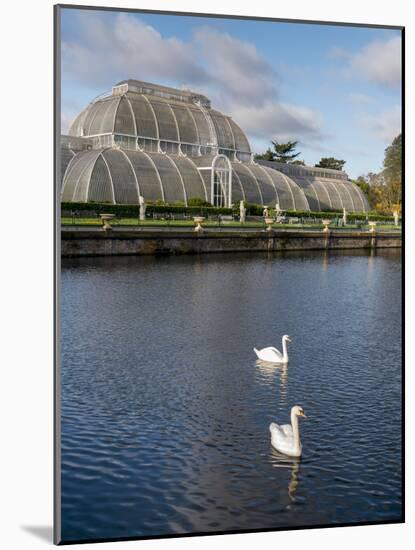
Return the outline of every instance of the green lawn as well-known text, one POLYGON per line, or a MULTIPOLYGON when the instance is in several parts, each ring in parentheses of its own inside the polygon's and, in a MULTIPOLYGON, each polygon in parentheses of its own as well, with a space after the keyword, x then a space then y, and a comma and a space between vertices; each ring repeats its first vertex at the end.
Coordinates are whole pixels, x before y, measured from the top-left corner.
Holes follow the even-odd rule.
MULTIPOLYGON (((195 225, 193 220, 155 220, 149 219, 140 223, 137 218, 118 218, 111 221, 112 226, 152 227, 192 227, 195 225)), ((94 226, 98 227, 102 225, 102 221, 98 218, 73 218, 65 217, 61 219, 62 226, 68 226, 87 227, 94 226)), ((242 225, 237 221, 221 222, 220 224, 215 220, 203 222, 203 227, 246 227, 263 229, 266 224, 259 222, 255 222, 249 221, 242 225)), ((313 229, 315 230, 322 229, 323 226, 318 224, 273 224, 273 228, 278 229, 313 229)), ((401 230, 392 224, 387 225, 380 225, 376 226, 376 231, 389 230, 401 230)), ((349 225, 345 228, 341 228, 331 225, 330 229, 343 230, 357 229, 357 225, 349 225)), ((369 226, 362 226, 360 229, 367 230, 369 226)))

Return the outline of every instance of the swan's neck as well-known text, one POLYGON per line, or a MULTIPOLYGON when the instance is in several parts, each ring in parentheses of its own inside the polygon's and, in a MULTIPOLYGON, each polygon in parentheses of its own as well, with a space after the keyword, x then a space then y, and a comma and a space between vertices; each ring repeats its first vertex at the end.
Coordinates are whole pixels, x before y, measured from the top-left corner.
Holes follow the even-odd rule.
POLYGON ((291 417, 291 422, 293 433, 294 442, 294 446, 296 450, 300 450, 301 449, 301 445, 299 429, 299 425, 298 416, 292 410, 291 417))
POLYGON ((287 342, 284 338, 282 341, 283 357, 284 361, 287 362, 288 360, 287 342))

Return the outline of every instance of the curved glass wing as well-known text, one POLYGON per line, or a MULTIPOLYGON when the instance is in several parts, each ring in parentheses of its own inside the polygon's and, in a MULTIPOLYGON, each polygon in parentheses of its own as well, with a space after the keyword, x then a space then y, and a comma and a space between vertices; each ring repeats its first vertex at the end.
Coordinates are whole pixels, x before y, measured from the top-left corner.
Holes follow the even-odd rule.
POLYGON ((206 189, 200 173, 197 168, 191 160, 184 157, 173 155, 169 157, 175 164, 180 172, 185 188, 187 199, 188 200, 192 198, 200 198, 209 201, 211 197, 208 197, 206 189))
POLYGON ((109 171, 107 166, 102 156, 98 156, 91 174, 87 199, 89 201, 105 203, 112 203, 114 200, 113 189, 109 171))
POLYGON ((186 199, 184 193, 183 185, 177 170, 167 156, 160 153, 147 153, 151 158, 156 166, 163 185, 166 202, 174 202, 176 201, 185 202, 186 199))
POLYGON ((164 200, 164 194, 156 167, 149 156, 150 153, 146 153, 138 151, 125 151, 125 154, 130 161, 137 178, 139 189, 139 193, 147 200, 164 200))
MULTIPOLYGON (((250 203, 257 204, 262 204, 262 198, 259 187, 257 182, 253 176, 246 167, 246 166, 241 163, 236 163, 236 162, 232 164, 233 171, 242 186, 246 201, 250 203)), ((232 194, 233 201, 238 200, 236 195, 232 194)), ((233 185, 233 190, 237 186, 233 185)))
POLYGON ((61 151, 61 179, 60 183, 62 184, 66 170, 70 162, 75 155, 74 151, 71 149, 62 146, 61 151))
POLYGON ((99 150, 89 150, 78 153, 71 161, 65 174, 62 189, 62 201, 75 202, 82 202, 86 201, 87 185, 88 185, 89 177, 95 162, 100 153, 99 150))
POLYGON ((296 182, 299 186, 303 190, 308 202, 309 208, 312 212, 317 212, 321 210, 320 205, 319 197, 316 190, 314 180, 309 178, 305 177, 296 176, 296 182))
POLYGON ((262 168, 258 165, 250 164, 246 166, 253 174, 259 186, 263 200, 263 205, 273 206, 277 201, 277 196, 275 186, 272 180, 262 168))
POLYGON ((138 203, 138 191, 136 179, 132 167, 125 154, 120 150, 110 148, 103 151, 102 155, 107 163, 113 185, 115 202, 118 204, 134 204, 138 203))

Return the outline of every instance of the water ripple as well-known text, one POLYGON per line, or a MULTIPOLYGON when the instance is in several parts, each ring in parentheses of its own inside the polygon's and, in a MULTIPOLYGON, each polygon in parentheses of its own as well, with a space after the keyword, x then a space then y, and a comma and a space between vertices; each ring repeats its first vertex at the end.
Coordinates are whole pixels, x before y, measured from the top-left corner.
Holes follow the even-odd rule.
POLYGON ((261 255, 166 258, 109 258, 62 261, 62 517, 64 540, 281 527, 288 526, 399 519, 401 512, 401 469, 400 257, 388 250, 372 258, 362 253, 323 255, 317 253, 266 257, 261 255), (277 453, 270 447, 268 426, 271 421, 287 422, 290 407, 297 403, 302 405, 310 419, 301 424, 303 459, 294 461, 277 453), (289 367, 272 367, 256 363, 251 346, 278 345, 282 333, 293 335, 289 367))

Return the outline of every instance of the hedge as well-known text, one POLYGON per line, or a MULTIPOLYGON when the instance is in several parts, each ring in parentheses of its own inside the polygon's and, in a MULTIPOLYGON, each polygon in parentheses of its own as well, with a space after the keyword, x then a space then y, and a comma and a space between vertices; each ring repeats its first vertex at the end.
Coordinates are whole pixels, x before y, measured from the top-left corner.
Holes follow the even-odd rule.
MULTIPOLYGON (((296 211, 288 210, 283 213, 288 216, 304 217, 323 218, 330 219, 339 218, 343 218, 343 212, 320 212, 300 211, 296 211)), ((391 216, 387 216, 378 214, 374 212, 368 213, 355 213, 347 212, 347 219, 350 221, 358 221, 356 220, 364 221, 368 220, 372 221, 376 221, 393 222, 395 217, 391 216)))
MULTIPOLYGON (((132 217, 134 218, 139 216, 139 205, 134 205, 99 203, 73 203, 63 202, 61 205, 61 211, 71 212, 75 211, 91 212, 91 215, 98 215, 104 212, 114 214, 119 217, 132 217)), ((232 209, 203 206, 187 206, 151 204, 147 204, 146 213, 151 215, 155 213, 160 214, 168 213, 175 214, 202 215, 206 216, 213 215, 235 215, 239 216, 239 206, 232 209)), ((284 215, 289 216, 308 218, 331 219, 338 218, 343 216, 343 212, 316 212, 304 211, 284 210, 284 215)), ((348 213, 347 217, 349 221, 364 221, 368 220, 373 221, 394 222, 393 216, 386 216, 378 214, 372 212, 368 214, 362 213, 348 213)), ((263 216, 264 207, 259 205, 246 203, 247 215, 263 216)), ((270 209, 272 214, 275 214, 275 210, 270 209)))
MULTIPOLYGON (((61 211, 81 212, 91 212, 91 214, 110 213, 120 217, 139 217, 139 205, 134 205, 99 203, 75 203, 61 202, 61 211)), ((173 214, 206 215, 232 215, 232 209, 228 208, 220 208, 200 206, 187 206, 147 204, 146 214, 151 214, 156 213, 160 214, 169 213, 173 214)))

